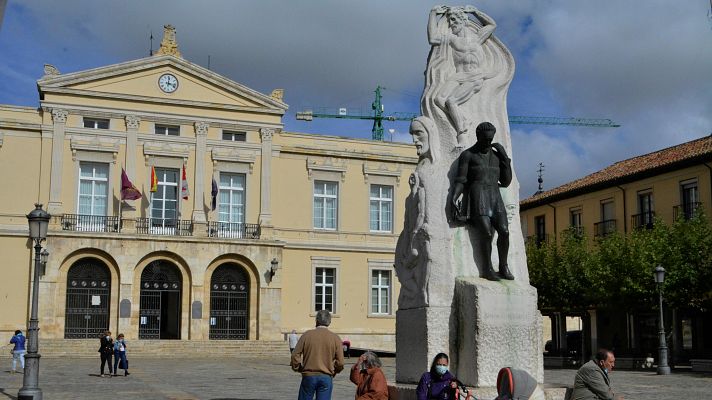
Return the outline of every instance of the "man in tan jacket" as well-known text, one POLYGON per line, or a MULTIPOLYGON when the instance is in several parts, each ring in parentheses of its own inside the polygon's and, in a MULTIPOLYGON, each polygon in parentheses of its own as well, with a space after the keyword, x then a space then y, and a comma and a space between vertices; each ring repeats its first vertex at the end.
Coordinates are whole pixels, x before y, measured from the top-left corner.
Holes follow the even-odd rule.
POLYGON ((313 400, 316 393, 316 400, 330 400, 333 386, 333 377, 344 369, 344 360, 342 342, 338 335, 327 329, 331 322, 331 314, 326 310, 322 310, 316 313, 316 328, 305 332, 298 341, 291 357, 291 366, 293 370, 302 373, 302 378, 298 400, 313 400))

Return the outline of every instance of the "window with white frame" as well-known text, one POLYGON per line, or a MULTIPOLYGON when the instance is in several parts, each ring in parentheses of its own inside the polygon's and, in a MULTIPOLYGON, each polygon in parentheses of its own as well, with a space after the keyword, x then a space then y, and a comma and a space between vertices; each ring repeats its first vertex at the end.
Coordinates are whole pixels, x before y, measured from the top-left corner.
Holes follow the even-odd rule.
POLYGON ((100 216, 106 216, 107 212, 108 198, 108 182, 109 168, 108 164, 91 162, 80 162, 80 171, 77 208, 77 214, 83 215, 100 216))
POLYGON ((338 200, 338 183, 326 181, 315 181, 314 186, 313 209, 313 220, 315 229, 337 230, 338 200))
POLYGON ((109 129, 109 119, 91 118, 84 117, 83 120, 83 124, 84 128, 103 129, 109 129))
POLYGON ((391 283, 392 283, 390 270, 371 269, 371 314, 382 314, 387 315, 391 313, 391 283))
POLYGON ((246 132, 230 131, 226 131, 226 130, 222 132, 222 140, 232 141, 236 141, 245 142, 246 140, 246 132))
POLYGON ((245 174, 230 173, 220 172, 218 212, 218 219, 220 223, 227 224, 242 224, 245 220, 245 174))
POLYGON ((179 136, 180 134, 180 128, 179 126, 169 125, 164 125, 156 124, 154 129, 154 133, 160 135, 175 136, 179 136))
POLYGON ((151 225, 154 227, 165 227, 170 228, 174 227, 178 218, 178 178, 179 170, 166 168, 155 168, 158 183, 157 186, 157 191, 152 193, 151 200, 151 225))
POLYGON ((370 230, 376 232, 392 232, 393 204, 393 186, 383 185, 370 185, 370 230))
POLYGON ((317 267, 315 270, 314 295, 315 293, 314 311, 327 310, 331 312, 335 312, 334 302, 336 293, 335 292, 335 288, 336 268, 321 268, 317 267))

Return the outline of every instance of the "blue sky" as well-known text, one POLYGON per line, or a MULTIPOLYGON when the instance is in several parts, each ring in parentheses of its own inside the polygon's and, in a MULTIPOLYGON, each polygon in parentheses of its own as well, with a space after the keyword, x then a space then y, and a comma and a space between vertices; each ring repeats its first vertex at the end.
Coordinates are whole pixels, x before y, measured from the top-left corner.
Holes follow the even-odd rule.
MULTIPOLYGON (((212 70, 264 93, 283 87, 290 108, 284 120, 286 130, 369 138, 372 124, 368 121, 316 120, 310 123, 295 120, 294 114, 310 106, 369 110, 376 85, 386 86, 383 101, 387 111, 417 112, 428 49, 426 34, 427 14, 436 2, 412 0, 318 1, 143 1, 35 0, 23 1, 9 0, 0 34, 0 104, 38 105, 35 81, 41 76, 44 62, 55 65, 61 72, 72 72, 148 56, 150 31, 157 47, 164 23, 176 26, 179 45, 185 58, 206 67, 210 55, 212 70)), ((536 191, 536 164, 545 163, 545 190, 600 169, 615 161, 712 134, 712 25, 709 18, 710 0, 650 1, 492 0, 473 4, 493 17, 498 25, 495 34, 510 48, 518 65, 508 96, 509 115, 611 118, 623 127, 608 129, 512 125, 513 162, 524 198, 536 191)), ((394 140, 410 141, 406 123, 388 123, 385 130, 395 129, 394 140)))

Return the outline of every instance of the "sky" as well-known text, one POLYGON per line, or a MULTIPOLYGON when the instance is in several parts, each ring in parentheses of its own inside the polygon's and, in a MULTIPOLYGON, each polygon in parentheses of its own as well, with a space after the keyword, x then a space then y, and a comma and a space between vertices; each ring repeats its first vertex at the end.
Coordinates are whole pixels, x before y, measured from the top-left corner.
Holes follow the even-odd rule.
MULTIPOLYGON (((43 74, 43 65, 49 62, 65 74, 149 56, 151 31, 157 49, 165 23, 175 25, 179 48, 186 59, 209 69, 267 95, 275 88, 285 88, 285 101, 290 107, 283 121, 287 131, 370 138, 372 122, 320 119, 309 122, 295 120, 296 111, 322 108, 369 112, 376 86, 384 86, 383 101, 386 112, 418 113, 428 50, 426 31, 428 13, 437 2, 414 0, 358 0, 161 1, 35 0, 8 0, 0 31, 0 104, 38 106, 36 82, 43 74)), ((622 126, 616 128, 511 125, 513 164, 521 186, 520 197, 525 198, 536 192, 538 163, 544 163, 544 190, 550 189, 598 170, 617 161, 712 134, 712 21, 710 0, 598 0, 491 0, 472 3, 497 21, 496 34, 513 53, 517 68, 508 94, 508 115, 609 118, 622 126)), ((408 122, 386 122, 386 140, 409 142, 408 122)))

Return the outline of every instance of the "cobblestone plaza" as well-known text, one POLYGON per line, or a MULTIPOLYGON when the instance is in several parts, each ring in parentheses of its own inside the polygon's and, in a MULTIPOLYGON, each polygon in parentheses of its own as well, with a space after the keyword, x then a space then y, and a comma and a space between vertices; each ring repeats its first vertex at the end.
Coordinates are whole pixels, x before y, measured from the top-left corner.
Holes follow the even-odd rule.
MULTIPOLYGON (((44 398, 50 400, 111 398, 124 399, 228 400, 277 399, 296 398, 301 376, 291 371, 287 359, 275 358, 247 359, 239 358, 144 358, 131 356, 131 375, 106 378, 99 377, 99 359, 75 358, 46 358, 41 360, 40 385, 44 393, 44 398)), ((677 371, 668 376, 659 376, 652 372, 616 371, 612 375, 612 386, 627 399, 712 399, 712 374, 693 373, 677 371)), ((0 399, 16 399, 17 392, 22 385, 22 374, 9 374, 9 360, 4 358, 0 375, 0 399)), ((334 387, 333 400, 349 400, 354 398, 355 387, 348 379, 348 370, 336 376, 334 387)), ((571 369, 545 371, 546 386, 571 386, 576 371, 571 369)), ((395 358, 384 358, 384 371, 389 382, 395 382, 395 358)), ((347 368, 357 359, 347 359, 347 368)))

